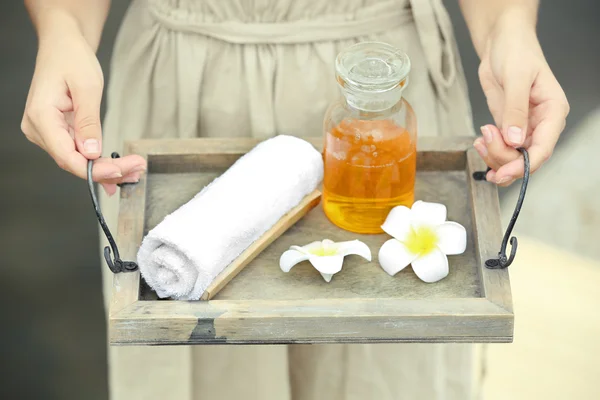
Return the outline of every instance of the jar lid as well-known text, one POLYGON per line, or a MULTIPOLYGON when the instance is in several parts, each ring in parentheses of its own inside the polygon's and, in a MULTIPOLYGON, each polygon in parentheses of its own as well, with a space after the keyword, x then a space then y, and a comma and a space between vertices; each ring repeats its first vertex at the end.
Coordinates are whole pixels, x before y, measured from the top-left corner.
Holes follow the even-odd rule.
POLYGON ((399 86, 404 86, 404 82, 411 68, 410 60, 407 54, 396 48, 384 42, 360 42, 349 47, 340 52, 336 59, 336 69, 338 76, 338 81, 343 87, 352 85, 355 90, 371 92, 382 92, 391 90, 399 86))

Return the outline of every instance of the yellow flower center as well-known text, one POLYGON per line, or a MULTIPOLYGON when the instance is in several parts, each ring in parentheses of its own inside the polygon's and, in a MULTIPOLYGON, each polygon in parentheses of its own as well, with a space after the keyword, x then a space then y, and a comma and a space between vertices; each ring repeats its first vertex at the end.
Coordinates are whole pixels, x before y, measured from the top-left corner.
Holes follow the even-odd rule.
POLYGON ((405 240, 404 244, 411 253, 415 254, 424 255, 429 253, 435 249, 439 240, 437 233, 430 226, 420 226, 415 230, 412 226, 405 240))
POLYGON ((330 248, 321 247, 310 251, 313 255, 320 256, 332 256, 337 254, 337 250, 335 247, 331 248, 330 248))

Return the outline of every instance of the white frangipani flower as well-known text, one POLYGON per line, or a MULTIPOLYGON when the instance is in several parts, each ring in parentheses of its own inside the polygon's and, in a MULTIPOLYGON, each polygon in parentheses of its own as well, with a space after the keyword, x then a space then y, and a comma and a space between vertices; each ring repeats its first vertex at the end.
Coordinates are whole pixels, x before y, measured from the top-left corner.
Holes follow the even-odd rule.
POLYGON ((436 282, 447 276, 449 272, 447 255, 453 255, 462 254, 466 248, 466 231, 463 226, 455 222, 446 221, 446 206, 442 204, 416 201, 411 208, 400 206, 395 207, 391 210, 382 226, 383 230, 394 238, 384 243, 379 252, 379 262, 383 269, 392 276, 411 264, 414 272, 422 280, 429 283, 436 282))
POLYGON ((321 241, 316 241, 304 246, 291 246, 290 249, 283 253, 280 259, 280 268, 285 272, 289 272, 294 265, 307 260, 321 273, 326 282, 330 282, 333 275, 341 270, 345 255, 359 255, 371 262, 371 252, 367 245, 358 240, 340 242, 336 243, 328 239, 321 241))

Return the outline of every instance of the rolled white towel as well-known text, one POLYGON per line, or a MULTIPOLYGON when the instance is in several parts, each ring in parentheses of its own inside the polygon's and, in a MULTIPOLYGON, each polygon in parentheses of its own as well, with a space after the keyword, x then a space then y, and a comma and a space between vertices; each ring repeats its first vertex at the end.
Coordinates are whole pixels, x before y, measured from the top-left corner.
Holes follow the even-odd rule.
POLYGON ((300 203, 305 196, 315 190, 323 178, 323 162, 321 154, 309 143, 299 138, 285 135, 279 135, 261 142, 236 162, 226 171, 203 189, 192 199, 169 215, 146 235, 138 252, 137 259, 142 276, 161 298, 171 298, 185 300, 197 300, 219 273, 268 230, 283 216, 300 203))

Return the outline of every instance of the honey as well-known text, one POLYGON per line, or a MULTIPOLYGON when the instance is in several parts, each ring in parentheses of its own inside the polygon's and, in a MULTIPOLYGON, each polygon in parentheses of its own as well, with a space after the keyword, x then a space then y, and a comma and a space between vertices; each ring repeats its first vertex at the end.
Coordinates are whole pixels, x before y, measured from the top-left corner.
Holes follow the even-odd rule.
POLYGON ((360 233, 382 233, 381 226, 393 206, 402 205, 410 207, 414 201, 414 191, 416 168, 416 146, 408 131, 391 120, 366 120, 346 119, 326 133, 324 149, 325 174, 323 188, 323 206, 326 215, 334 224, 349 231, 360 233))

